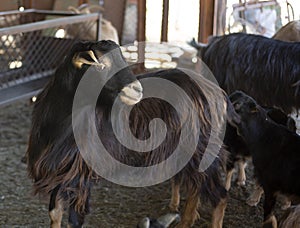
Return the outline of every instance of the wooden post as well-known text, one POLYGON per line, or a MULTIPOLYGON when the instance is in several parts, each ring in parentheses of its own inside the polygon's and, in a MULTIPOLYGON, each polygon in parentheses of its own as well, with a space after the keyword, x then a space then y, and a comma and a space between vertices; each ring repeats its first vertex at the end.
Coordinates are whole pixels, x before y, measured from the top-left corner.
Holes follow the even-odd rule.
POLYGON ((225 33, 226 21, 226 10, 227 0, 215 0, 214 13, 214 18, 213 33, 214 37, 216 35, 222 35, 225 33))
POLYGON ((161 35, 161 42, 167 42, 168 40, 168 24, 169 8, 169 0, 163 0, 163 5, 162 18, 161 35))
POLYGON ((146 29, 145 31, 146 25, 146 0, 139 0, 138 3, 138 23, 137 30, 138 28, 137 36, 137 40, 140 41, 145 41, 146 37, 146 29))
POLYGON ((144 68, 145 54, 145 50, 146 32, 146 0, 138 0, 138 22, 137 31, 138 51, 138 71, 143 72, 145 67, 144 68))
POLYGON ((200 42, 207 43, 209 35, 213 35, 214 15, 214 0, 200 0, 200 7, 199 26, 198 41, 200 42))

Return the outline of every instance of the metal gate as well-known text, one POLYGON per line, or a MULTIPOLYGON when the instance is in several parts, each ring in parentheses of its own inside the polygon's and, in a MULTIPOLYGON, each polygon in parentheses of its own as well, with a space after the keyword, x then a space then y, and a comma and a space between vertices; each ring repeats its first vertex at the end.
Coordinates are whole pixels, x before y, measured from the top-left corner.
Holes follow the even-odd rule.
POLYGON ((22 12, 18 11, 9 11, 0 13, 0 106, 17 100, 35 95, 45 84, 48 79, 54 72, 59 64, 63 59, 65 55, 70 48, 76 41, 89 39, 98 40, 100 29, 101 15, 97 13, 87 14, 75 14, 67 12, 36 10, 26 10, 22 12), (88 38, 84 35, 88 34, 88 38))

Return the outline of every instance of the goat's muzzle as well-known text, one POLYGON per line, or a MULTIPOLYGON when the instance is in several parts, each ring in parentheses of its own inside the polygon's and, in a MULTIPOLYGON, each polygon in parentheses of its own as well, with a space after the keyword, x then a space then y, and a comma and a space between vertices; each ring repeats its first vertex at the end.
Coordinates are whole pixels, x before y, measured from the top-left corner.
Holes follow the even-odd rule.
POLYGON ((135 81, 129 84, 122 89, 120 93, 120 97, 121 101, 128 105, 133 105, 137 104, 142 98, 143 96, 143 88, 141 84, 138 80, 135 81))

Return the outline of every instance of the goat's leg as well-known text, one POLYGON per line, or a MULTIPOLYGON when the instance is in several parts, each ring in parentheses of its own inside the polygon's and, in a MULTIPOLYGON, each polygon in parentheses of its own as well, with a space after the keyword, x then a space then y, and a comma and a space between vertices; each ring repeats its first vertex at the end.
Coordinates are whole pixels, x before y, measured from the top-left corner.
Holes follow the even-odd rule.
POLYGON ((51 228, 60 228, 63 214, 63 209, 62 202, 59 198, 58 200, 57 194, 59 190, 60 186, 57 186, 51 193, 49 205, 49 216, 51 220, 51 228))
POLYGON ((67 228, 81 228, 84 222, 84 220, 85 214, 80 213, 75 210, 75 206, 73 203, 71 206, 70 204, 69 211, 69 215, 68 224, 67 228))
POLYGON ((276 202, 276 198, 273 192, 265 191, 265 196, 264 207, 264 217, 263 228, 277 228, 277 222, 275 217, 273 214, 273 209, 276 202))
POLYGON ((226 178, 225 189, 228 191, 231 187, 231 182, 234 171, 234 168, 233 168, 229 170, 227 168, 226 178))
POLYGON ((172 190, 170 191, 172 191, 171 200, 169 206, 170 210, 173 212, 178 212, 178 209, 180 201, 180 183, 173 178, 171 181, 171 186, 172 190))
POLYGON ((231 187, 231 183, 233 174, 235 170, 234 168, 235 160, 236 159, 234 154, 235 153, 231 152, 230 151, 228 159, 226 163, 226 174, 225 185, 225 189, 228 191, 231 187))
POLYGON ((221 199, 217 206, 216 207, 213 211, 212 216, 212 228, 222 228, 224 215, 225 214, 225 210, 227 205, 227 197, 226 197, 222 199, 221 199))
POLYGON ((246 202, 249 206, 257 206, 257 205, 259 202, 261 197, 264 192, 263 188, 256 182, 254 189, 250 196, 248 198, 246 202))
POLYGON ((189 194, 186 201, 185 206, 185 207, 180 223, 175 227, 178 228, 185 228, 192 227, 196 219, 199 218, 199 215, 197 210, 199 206, 200 202, 199 196, 195 191, 193 194, 189 194))
POLYGON ((76 210, 76 203, 80 200, 78 199, 72 201, 69 207, 69 215, 68 224, 67 228, 80 228, 82 227, 84 222, 85 216, 89 211, 90 190, 89 188, 89 193, 86 199, 84 209, 80 211, 80 212, 76 210))
POLYGON ((237 185, 240 186, 244 186, 246 183, 246 176, 245 169, 247 165, 246 161, 242 160, 240 161, 238 161, 238 165, 239 169, 238 170, 238 174, 237 185))

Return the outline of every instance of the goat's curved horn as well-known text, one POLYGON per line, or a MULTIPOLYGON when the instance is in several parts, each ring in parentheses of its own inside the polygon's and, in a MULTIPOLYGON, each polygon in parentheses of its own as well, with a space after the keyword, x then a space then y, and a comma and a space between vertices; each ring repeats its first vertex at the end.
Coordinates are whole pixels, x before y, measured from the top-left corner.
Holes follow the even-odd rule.
POLYGON ((157 219, 157 220, 159 223, 160 224, 167 228, 168 227, 174 222, 178 223, 180 220, 180 215, 178 214, 173 213, 169 213, 167 214, 162 216, 157 219))
POLYGON ((95 54, 92 50, 87 51, 84 53, 87 53, 93 61, 88 60, 83 57, 80 56, 80 53, 79 53, 73 57, 73 63, 77 68, 81 68, 83 64, 91 65, 95 65, 99 66, 103 69, 105 68, 105 64, 98 61, 98 60, 95 54))

